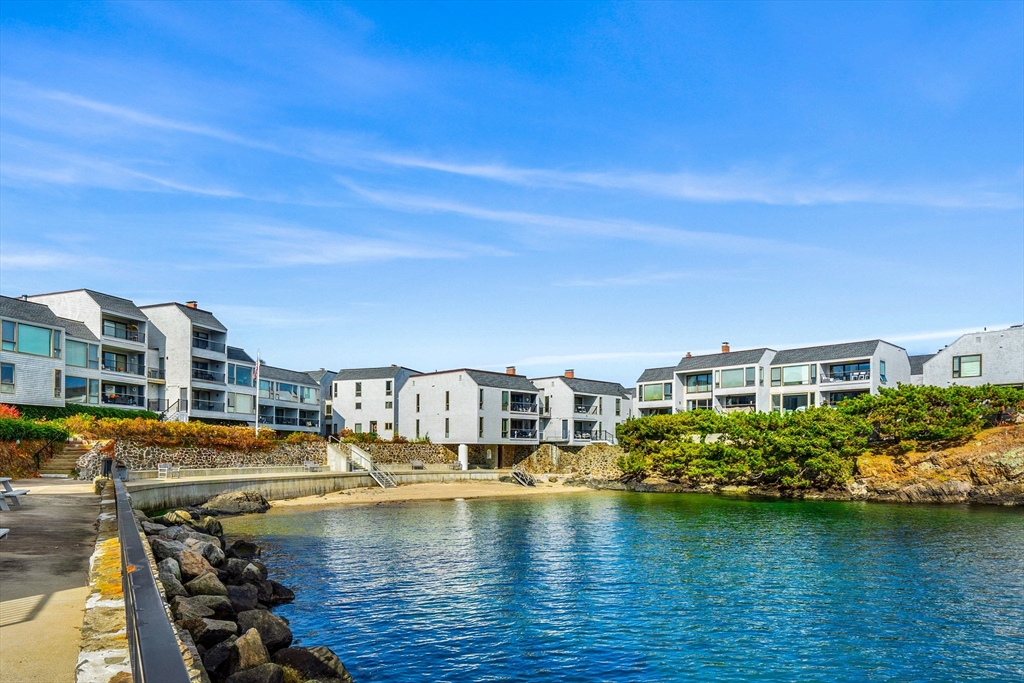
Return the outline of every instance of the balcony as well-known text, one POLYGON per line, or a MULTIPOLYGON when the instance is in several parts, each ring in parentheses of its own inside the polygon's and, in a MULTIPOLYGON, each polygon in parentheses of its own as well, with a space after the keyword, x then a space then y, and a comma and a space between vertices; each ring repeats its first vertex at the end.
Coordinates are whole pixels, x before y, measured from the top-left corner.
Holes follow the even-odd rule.
POLYGON ((298 417, 293 417, 275 416, 274 421, 275 424, 284 425, 294 426, 298 426, 299 422, 298 417))
POLYGON ((319 418, 301 418, 299 421, 301 425, 306 427, 313 428, 319 428, 319 418))
POLYGON ((842 372, 826 374, 822 374, 820 378, 820 383, 823 384, 839 382, 847 382, 870 381, 870 371, 853 371, 851 372, 842 372))
POLYGON ((274 425, 274 415, 259 415, 258 420, 259 424, 274 425))
POLYGON ((165 380, 165 372, 163 369, 155 368, 148 368, 146 375, 148 379, 155 380, 165 380))
POLYGON ((114 327, 110 327, 104 324, 103 331, 103 336, 134 342, 145 343, 146 338, 145 333, 134 330, 124 330, 114 327))
POLYGON ((587 441, 592 440, 593 434, 589 431, 576 431, 573 435, 574 440, 585 440, 587 441))
POLYGON ((104 371, 121 373, 141 376, 145 376, 145 369, 143 365, 129 362, 122 362, 112 361, 114 362, 102 361, 102 368, 104 371))
POLYGON ((163 412, 167 407, 167 399, 147 399, 147 410, 154 412, 163 412))
POLYGON ((225 374, 222 372, 218 372, 197 368, 192 368, 192 378, 201 381, 225 384, 225 374))
POLYGON ((192 404, 193 410, 212 412, 225 412, 225 403, 223 402, 205 400, 193 399, 192 404))
POLYGON ((587 405, 574 405, 574 413, 577 415, 598 415, 598 405, 585 406, 587 405))
POLYGON ((536 413, 538 408, 536 403, 530 403, 514 402, 509 405, 508 411, 512 412, 521 413, 536 413))
POLYGON ((533 429, 512 429, 509 433, 509 438, 514 439, 535 439, 537 436, 537 430, 533 429))
POLYGON ((192 345, 194 348, 203 349, 219 353, 224 353, 226 349, 226 345, 224 343, 197 337, 193 337, 192 341, 192 345))
POLYGON ((101 398, 103 404, 111 405, 141 407, 145 407, 145 398, 129 394, 103 394, 101 398))

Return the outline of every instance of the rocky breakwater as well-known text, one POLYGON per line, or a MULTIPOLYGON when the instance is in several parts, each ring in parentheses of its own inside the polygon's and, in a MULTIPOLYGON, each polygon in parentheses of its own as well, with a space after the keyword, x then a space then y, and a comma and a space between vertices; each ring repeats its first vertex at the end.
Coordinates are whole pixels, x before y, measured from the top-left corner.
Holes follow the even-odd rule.
POLYGON ((265 511, 270 506, 257 492, 245 491, 215 497, 199 508, 172 511, 157 517, 140 519, 140 525, 152 549, 158 575, 175 625, 188 633, 210 683, 351 683, 352 679, 340 659, 327 647, 292 648, 293 636, 287 621, 271 612, 274 606, 295 599, 294 591, 268 577, 268 567, 260 560, 261 552, 257 544, 241 540, 226 545, 221 524, 215 515, 265 511))

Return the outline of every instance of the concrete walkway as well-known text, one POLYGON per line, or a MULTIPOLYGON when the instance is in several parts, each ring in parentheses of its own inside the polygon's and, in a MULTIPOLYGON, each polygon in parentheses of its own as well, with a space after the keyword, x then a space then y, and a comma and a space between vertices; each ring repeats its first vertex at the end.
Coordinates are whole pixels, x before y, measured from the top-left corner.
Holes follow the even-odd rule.
POLYGON ((96 536, 95 524, 99 511, 99 500, 90 482, 56 479, 30 479, 12 482, 15 489, 28 489, 30 493, 22 498, 22 506, 0 514, 0 526, 10 529, 9 537, 0 540, 0 683, 74 683, 79 649, 79 639, 88 587, 88 566, 96 536))

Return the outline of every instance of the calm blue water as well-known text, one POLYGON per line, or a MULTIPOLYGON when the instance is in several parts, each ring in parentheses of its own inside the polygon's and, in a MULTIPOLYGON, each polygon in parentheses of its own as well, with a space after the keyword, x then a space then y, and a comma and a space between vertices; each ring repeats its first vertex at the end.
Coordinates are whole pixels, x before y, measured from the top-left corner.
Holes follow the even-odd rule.
POLYGON ((756 502, 695 495, 597 493, 524 499, 453 501, 279 512, 227 521, 228 534, 255 537, 265 543, 273 575, 296 590, 296 601, 275 611, 289 619, 301 645, 327 644, 344 660, 357 682, 492 681, 881 681, 1024 680, 1024 510, 802 502, 756 502))

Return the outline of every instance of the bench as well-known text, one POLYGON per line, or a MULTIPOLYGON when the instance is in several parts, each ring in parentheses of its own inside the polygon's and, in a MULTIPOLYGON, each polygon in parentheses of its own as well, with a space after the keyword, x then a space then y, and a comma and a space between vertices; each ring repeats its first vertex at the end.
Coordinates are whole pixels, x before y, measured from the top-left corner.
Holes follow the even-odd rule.
POLYGON ((425 464, 420 460, 411 460, 410 465, 413 470, 425 470, 426 468, 425 464))
POLYGON ((461 461, 457 460, 449 464, 449 468, 455 470, 462 470, 462 465, 461 461))
POLYGON ((322 465, 316 462, 312 461, 305 461, 303 464, 304 471, 313 472, 317 472, 321 470, 322 465))
POLYGON ((13 490, 10 484, 11 478, 4 477, 0 479, 0 510, 9 512, 10 510, 7 499, 16 506, 20 506, 20 502, 19 497, 28 494, 29 490, 13 490))
POLYGON ((180 467, 171 463, 158 463, 157 472, 157 479, 166 479, 176 477, 180 478, 181 476, 180 467))

